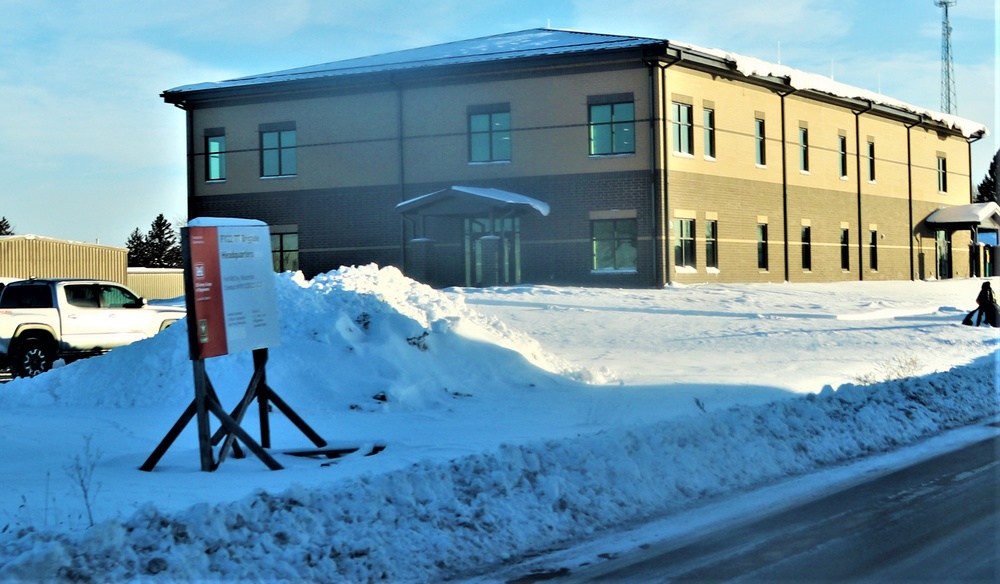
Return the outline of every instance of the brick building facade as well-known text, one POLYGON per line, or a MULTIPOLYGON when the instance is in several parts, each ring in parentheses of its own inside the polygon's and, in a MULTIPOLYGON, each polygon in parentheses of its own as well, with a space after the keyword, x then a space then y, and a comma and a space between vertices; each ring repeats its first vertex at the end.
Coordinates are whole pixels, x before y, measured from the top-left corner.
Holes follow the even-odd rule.
POLYGON ((301 269, 308 276, 349 264, 395 265, 424 281, 438 286, 538 283, 643 287, 669 283, 868 280, 967 276, 982 271, 982 251, 972 244, 978 230, 997 230, 1000 213, 988 213, 980 224, 929 224, 924 220, 938 208, 967 205, 971 202, 971 143, 986 133, 982 125, 905 105, 777 65, 750 70, 740 57, 657 39, 537 29, 219 82, 178 87, 164 92, 163 99, 188 111, 189 216, 226 216, 259 219, 271 225, 276 269, 301 269), (405 202, 447 189, 426 205, 405 202), (503 191, 510 197, 482 197, 478 189, 503 191))

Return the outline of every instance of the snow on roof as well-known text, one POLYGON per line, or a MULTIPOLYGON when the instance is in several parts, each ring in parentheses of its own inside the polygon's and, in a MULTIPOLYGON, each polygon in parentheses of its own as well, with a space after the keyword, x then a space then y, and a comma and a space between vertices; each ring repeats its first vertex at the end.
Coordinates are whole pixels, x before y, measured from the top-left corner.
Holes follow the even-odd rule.
POLYGON ((945 224, 985 224, 990 227, 995 227, 1000 224, 1000 205, 994 202, 987 202, 955 206, 939 209, 931 213, 926 219, 926 223, 945 224))
POLYGON ((785 79, 791 87, 797 90, 811 90, 842 98, 863 100, 924 116, 960 132, 967 138, 980 134, 984 136, 990 134, 985 125, 968 119, 912 105, 875 92, 839 82, 819 74, 812 73, 718 49, 711 49, 689 44, 670 41, 671 45, 692 50, 734 63, 738 71, 746 76, 758 76, 785 79))
POLYGON ((111 246, 99 243, 83 242, 72 240, 68 240, 31 234, 16 234, 10 235, 0 236, 0 241, 10 240, 43 241, 76 245, 93 246, 105 248, 126 249, 125 247, 119 246, 111 246))
POLYGON ((454 65, 491 62, 524 58, 629 49, 653 48, 670 46, 733 63, 738 72, 748 77, 758 76, 784 79, 795 90, 811 90, 847 99, 858 99, 923 116, 962 133, 966 138, 989 135, 985 124, 905 103, 878 93, 841 83, 827 77, 723 50, 706 48, 669 40, 544 28, 527 30, 410 49, 221 81, 186 85, 164 91, 165 98, 187 93, 246 87, 265 84, 341 77, 370 73, 377 73, 454 65))

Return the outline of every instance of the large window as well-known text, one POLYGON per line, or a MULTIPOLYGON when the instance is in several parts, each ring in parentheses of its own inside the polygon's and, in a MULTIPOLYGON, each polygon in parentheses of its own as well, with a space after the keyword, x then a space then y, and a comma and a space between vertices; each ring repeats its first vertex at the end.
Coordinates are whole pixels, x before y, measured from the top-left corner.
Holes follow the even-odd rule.
MULTIPOLYGON (((635 127, 634 102, 630 100, 610 103, 589 103, 590 155, 630 154, 635 152, 635 127)), ((598 97, 593 101, 602 101, 598 97)))
POLYGON ((716 158, 716 144, 715 121, 715 109, 705 108, 703 110, 704 151, 704 156, 711 158, 716 158))
POLYGON ((765 223, 758 223, 757 228, 757 261, 759 270, 768 270, 768 225, 765 223))
POLYGON ((802 267, 803 271, 812 271, 811 236, 811 226, 801 226, 801 245, 802 267))
POLYGON ((279 123, 277 124, 261 124, 260 129, 260 155, 261 177, 293 176, 297 174, 297 137, 294 123, 279 123))
POLYGON ((761 118, 755 118, 755 142, 756 164, 759 166, 766 166, 766 145, 765 120, 761 118))
POLYGON ((800 127, 799 130, 800 158, 800 171, 805 172, 809 172, 810 168, 809 147, 809 133, 808 128, 800 127))
POLYGON ((689 104, 673 102, 672 107, 673 145, 673 151, 678 153, 693 154, 693 131, 692 106, 689 104))
POLYGON ((225 132, 223 128, 205 129, 206 176, 206 180, 213 181, 221 181, 226 179, 226 143, 225 132))
POLYGON ((878 271, 878 248, 877 244, 878 240, 878 231, 873 229, 869 231, 869 267, 871 271, 878 271))
POLYGON ((947 179, 947 159, 942 156, 937 156, 937 167, 938 189, 939 193, 947 193, 948 188, 947 179))
POLYGON ((680 267, 684 267, 695 268, 695 221, 692 219, 676 219, 674 222, 674 232, 675 236, 674 251, 675 266, 680 267))
POLYGON ((273 268, 275 272, 295 271, 299 270, 299 242, 297 233, 271 233, 271 244, 273 268))
POLYGON ((706 268, 718 268, 718 225, 716 220, 707 220, 705 233, 706 239, 705 243, 706 263, 706 268))
POLYGON ((841 228, 840 233, 840 243, 841 265, 841 269, 845 271, 850 271, 850 253, 849 230, 848 228, 841 228))
POLYGON ((508 104, 491 106, 470 107, 468 120, 469 128, 469 162, 494 162, 511 160, 511 118, 508 104))
POLYGON ((593 270, 636 270, 637 232, 637 219, 609 219, 592 221, 593 270))

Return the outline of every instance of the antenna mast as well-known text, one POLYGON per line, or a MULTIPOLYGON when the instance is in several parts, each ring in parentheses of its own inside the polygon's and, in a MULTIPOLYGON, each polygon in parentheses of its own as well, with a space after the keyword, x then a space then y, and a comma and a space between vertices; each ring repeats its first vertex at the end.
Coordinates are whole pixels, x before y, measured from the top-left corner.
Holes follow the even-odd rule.
POLYGON ((957 5, 957 0, 935 0, 935 5, 944 9, 942 19, 941 94, 941 108, 944 113, 952 114, 957 113, 957 99, 955 85, 953 61, 951 47, 951 34, 952 30, 949 18, 949 7, 957 5))

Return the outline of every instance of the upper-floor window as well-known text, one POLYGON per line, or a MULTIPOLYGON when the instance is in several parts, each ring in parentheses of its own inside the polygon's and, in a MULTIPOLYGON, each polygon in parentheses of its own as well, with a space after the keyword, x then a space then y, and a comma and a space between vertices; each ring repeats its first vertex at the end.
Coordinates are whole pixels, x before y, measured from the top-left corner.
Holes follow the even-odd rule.
POLYGON ((695 223, 694 219, 677 219, 674 221, 675 241, 674 249, 675 255, 675 266, 680 267, 695 267, 695 223))
POLYGON ((673 129, 673 151, 678 153, 693 154, 693 134, 692 105, 684 103, 673 102, 672 107, 673 129))
POLYGON ((875 144, 873 140, 868 140, 867 145, 868 178, 869 182, 875 182, 876 178, 875 153, 875 144))
POLYGON ((839 135, 838 138, 839 166, 839 176, 845 179, 848 175, 848 165, 847 142, 847 137, 844 135, 839 135))
POLYGON ((809 172, 810 168, 809 149, 809 133, 808 128, 800 127, 799 132, 800 158, 800 171, 805 172, 809 172))
POLYGON ((590 154, 595 155, 630 154, 635 153, 635 113, 634 102, 631 94, 619 94, 610 96, 593 96, 588 99, 589 110, 590 154))
POLYGON ((947 179, 947 161, 946 157, 938 155, 937 160, 937 173, 938 191, 942 193, 947 193, 948 188, 947 179))
POLYGON ((766 144, 765 121, 763 118, 755 118, 755 144, 756 164, 759 166, 766 166, 766 144))
POLYGON ((509 104, 494 104, 496 105, 470 107, 468 114, 469 140, 469 162, 494 162, 511 160, 511 115, 509 109, 509 104))
POLYGON ((205 129, 206 176, 206 180, 213 181, 220 181, 226 179, 226 140, 224 128, 205 129))
POLYGON ((637 249, 637 220, 632 218, 620 219, 593 220, 591 224, 592 231, 593 265, 593 270, 635 270, 637 265, 636 259, 637 249))
POLYGON ((715 109, 705 108, 703 110, 704 151, 704 156, 711 158, 716 158, 715 119, 715 109))
POLYGON ((286 122, 284 123, 261 124, 259 129, 260 139, 260 167, 261 177, 293 176, 297 174, 297 140, 295 122, 286 122))

